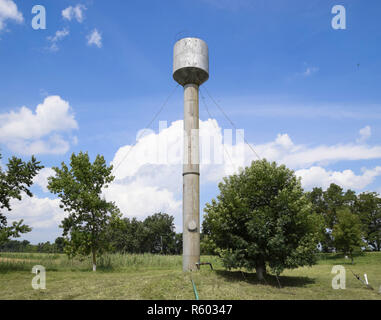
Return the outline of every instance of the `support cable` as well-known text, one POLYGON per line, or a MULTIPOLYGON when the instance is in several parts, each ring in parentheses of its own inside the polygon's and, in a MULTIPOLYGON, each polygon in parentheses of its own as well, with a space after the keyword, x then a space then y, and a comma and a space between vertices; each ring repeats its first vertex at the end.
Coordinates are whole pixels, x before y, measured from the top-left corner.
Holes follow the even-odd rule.
MULTIPOLYGON (((224 111, 222 108, 215 100, 211 95, 205 86, 204 88, 209 97, 218 108, 223 115, 236 131, 236 132, 238 131, 237 128, 234 123, 228 116, 224 111)), ((251 144, 248 143, 244 136, 242 137, 244 141, 249 147, 257 158, 260 160, 262 159, 254 149, 251 144)))
MULTIPOLYGON (((144 134, 148 128, 150 128, 153 123, 157 118, 163 110, 166 105, 171 97, 172 97, 174 93, 179 86, 179 84, 177 84, 177 85, 171 92, 167 97, 162 105, 151 120, 144 129, 142 135, 144 135, 144 134)), ((138 142, 139 141, 135 141, 135 142, 123 158, 115 168, 113 171, 113 174, 115 174, 117 170, 120 166, 125 160, 131 152, 138 142)))
MULTIPOLYGON (((218 131, 218 127, 216 125, 213 121, 213 117, 210 112, 206 102, 205 99, 204 95, 203 95, 201 90, 200 89, 200 94, 205 108, 209 116, 212 120, 212 122, 216 130, 218 131)), ((225 147, 224 143, 222 143, 223 148, 228 157, 231 164, 234 168, 234 164, 231 157, 229 153, 225 147)))

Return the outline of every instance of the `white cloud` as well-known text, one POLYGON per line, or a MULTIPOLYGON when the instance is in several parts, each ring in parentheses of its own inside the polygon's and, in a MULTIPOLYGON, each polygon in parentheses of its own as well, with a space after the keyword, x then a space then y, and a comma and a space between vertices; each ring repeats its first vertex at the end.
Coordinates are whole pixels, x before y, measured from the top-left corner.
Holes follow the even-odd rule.
POLYGON ((362 143, 366 141, 371 135, 371 127, 369 126, 367 126, 359 130, 360 138, 359 137, 356 141, 359 143, 362 143))
POLYGON ((100 33, 99 33, 97 29, 94 29, 87 37, 87 43, 89 46, 94 45, 101 49, 102 46, 102 37, 100 33))
POLYGON ((5 28, 5 24, 6 20, 10 20, 14 21, 18 23, 22 23, 24 19, 22 13, 18 11, 17 5, 16 5, 14 1, 10 0, 0 0, 0 31, 5 28))
POLYGON ((23 219, 25 224, 29 225, 33 228, 48 228, 55 227, 60 224, 64 217, 68 215, 59 207, 60 201, 59 199, 54 199, 33 197, 29 197, 24 194, 22 200, 23 201, 12 200, 11 205, 12 211, 8 216, 11 221, 17 221, 23 219))
POLYGON ((293 143, 289 136, 286 134, 278 134, 276 139, 275 142, 276 144, 281 146, 285 148, 286 149, 290 149, 293 145, 293 143))
MULTIPOLYGON (((290 167, 295 169, 308 167, 314 165, 322 165, 324 166, 346 160, 352 161, 376 159, 381 158, 381 146, 369 146, 351 143, 346 144, 326 145, 319 145, 314 147, 310 147, 305 145, 290 145, 288 149, 280 148, 275 141, 274 142, 254 146, 261 157, 276 161, 285 164, 290 167)), ((250 156, 250 150, 246 150, 247 158, 250 156)))
POLYGON ((308 169, 302 169, 295 172, 298 177, 299 175, 302 179, 302 183, 303 187, 307 189, 311 189, 314 187, 321 187, 324 189, 328 188, 331 183, 337 184, 343 187, 344 189, 361 190, 373 182, 376 177, 381 175, 381 167, 379 166, 372 169, 363 169, 361 175, 357 175, 351 170, 337 171, 333 171, 327 170, 321 167, 315 166, 308 169))
POLYGON ((56 42, 62 39, 68 35, 69 35, 69 31, 66 29, 62 29, 64 30, 59 30, 56 32, 54 37, 48 37, 49 40, 53 42, 56 42))
POLYGON ((48 177, 53 176, 55 176, 55 171, 51 168, 47 167, 40 170, 36 176, 34 178, 33 183, 38 185, 45 193, 49 192, 48 188, 47 190, 48 181, 48 177))
MULTIPOLYGON (((126 216, 137 216, 142 218, 159 211, 165 212, 174 215, 176 224, 181 226, 182 202, 182 195, 183 120, 177 120, 157 134, 152 131, 146 131, 145 135, 138 134, 139 139, 134 147, 128 145, 120 148, 113 159, 115 180, 109 188, 104 191, 106 199, 114 201, 126 216)), ((202 178, 201 182, 206 183, 224 174, 224 164, 201 164, 202 178)), ((222 140, 221 132, 216 121, 210 119, 205 121, 200 120, 200 136, 217 133, 217 140, 222 140)), ((202 153, 201 159, 205 158, 202 153)))
POLYGON ((57 42, 61 41, 61 40, 69 35, 69 29, 68 31, 65 27, 63 30, 57 30, 54 36, 47 37, 48 40, 51 44, 49 48, 52 51, 58 51, 59 48, 58 47, 57 42))
POLYGON ((76 7, 70 6, 68 7, 63 10, 62 13, 63 18, 70 21, 73 19, 75 19, 78 21, 76 22, 82 23, 84 19, 83 12, 84 11, 87 9, 84 5, 79 4, 75 6, 76 7))
POLYGON ((12 141, 7 144, 8 148, 19 154, 27 155, 48 154, 54 154, 52 155, 62 154, 66 153, 70 147, 70 143, 64 139, 59 135, 53 135, 44 139, 40 139, 31 141, 23 140, 16 140, 18 139, 12 141))
POLYGON ((175 199, 175 194, 167 189, 162 187, 147 184, 138 179, 129 183, 115 182, 108 188, 104 192, 107 200, 111 201, 115 201, 118 206, 125 215, 142 218, 158 212, 164 212, 179 217, 181 213, 181 207, 182 203, 179 199, 175 199))
POLYGON ((21 154, 62 154, 68 151, 70 144, 67 140, 62 137, 62 133, 69 133, 73 130, 78 129, 78 125, 72 113, 69 103, 58 96, 50 96, 44 99, 43 103, 37 106, 35 112, 24 106, 17 111, 11 111, 7 113, 0 114, 0 143, 4 144, 11 150, 21 154))
MULTIPOLYGON (((181 226, 182 170, 183 148, 182 144, 183 126, 183 121, 179 120, 171 123, 169 127, 158 133, 150 131, 140 138, 134 147, 127 145, 120 148, 117 152, 112 162, 115 168, 114 173, 117 179, 105 192, 106 198, 115 201, 126 216, 136 216, 143 217, 151 214, 159 210, 166 211, 175 215, 175 223, 181 226)), ((368 146, 354 143, 346 144, 308 146, 294 143, 287 133, 276 135, 274 141, 252 146, 262 158, 284 164, 293 169, 297 169, 296 174, 302 177, 302 183, 304 187, 309 188, 316 186, 327 187, 332 181, 346 188, 361 190, 373 182, 375 178, 381 174, 381 167, 363 170, 362 174, 356 175, 352 170, 332 171, 321 167, 344 160, 361 160, 381 158, 381 146, 368 146)), ((201 186, 211 182, 215 183, 221 181, 222 177, 237 170, 237 165, 240 161, 239 154, 240 149, 244 150, 245 158, 244 165, 249 165, 251 161, 257 159, 251 149, 241 141, 230 146, 225 144, 225 148, 222 147, 223 133, 216 120, 209 119, 206 121, 200 120, 200 135, 211 136, 215 135, 213 146, 223 151, 222 163, 216 163, 214 156, 211 156, 211 162, 204 161, 204 146, 205 140, 200 139, 201 149, 201 186)), ((235 134, 237 139, 240 134, 235 134)))
MULTIPOLYGON (((116 166, 120 164, 118 168, 114 169, 115 181, 103 193, 108 201, 115 201, 125 216, 143 218, 156 212, 162 211, 175 216, 175 225, 180 226, 176 231, 181 231, 182 201, 182 155, 183 121, 179 120, 173 122, 158 133, 149 130, 145 135, 139 135, 139 140, 134 147, 127 145, 120 148, 116 153, 112 162, 116 166)), ((356 144, 320 145, 314 147, 296 144, 287 133, 276 135, 273 141, 260 145, 254 145, 255 149, 263 158, 285 164, 296 171, 296 175, 301 177, 303 187, 307 189, 317 186, 327 188, 330 183, 336 183, 345 189, 349 188, 357 191, 361 191, 373 182, 381 173, 381 165, 371 169, 364 168, 359 175, 350 170, 337 171, 324 168, 325 165, 343 160, 353 160, 376 159, 381 158, 381 146, 369 146, 356 144)), ((246 156, 245 165, 256 159, 249 147, 240 142, 222 149, 223 131, 215 119, 209 119, 205 121, 200 120, 201 150, 201 190, 206 184, 219 182, 224 175, 231 173, 237 169, 231 165, 230 161, 239 162, 239 149, 243 148, 246 156), (205 153, 204 137, 216 135, 212 145, 223 150, 222 163, 215 163, 213 155, 210 162, 202 160, 205 153)), ((64 215, 57 199, 53 200, 46 198, 34 198, 30 199, 26 198, 20 203, 15 202, 14 207, 17 218, 25 218, 33 226, 41 228, 49 228, 60 223, 64 215)), ((47 177, 54 174, 52 168, 44 168, 33 181, 46 192, 47 177)))

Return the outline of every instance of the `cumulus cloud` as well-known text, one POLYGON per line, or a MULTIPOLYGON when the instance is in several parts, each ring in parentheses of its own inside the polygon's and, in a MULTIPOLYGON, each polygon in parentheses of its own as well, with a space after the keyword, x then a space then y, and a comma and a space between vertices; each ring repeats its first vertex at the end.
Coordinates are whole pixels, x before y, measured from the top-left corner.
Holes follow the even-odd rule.
POLYGON ((47 38, 50 43, 50 47, 48 48, 52 51, 58 51, 59 49, 57 43, 69 35, 69 29, 68 31, 65 27, 63 30, 57 30, 54 36, 47 37, 47 38))
POLYGON ((175 198, 175 194, 164 187, 148 185, 142 181, 134 180, 128 183, 124 182, 116 182, 106 189, 104 193, 107 200, 115 201, 122 212, 129 216, 138 217, 143 218, 156 212, 165 212, 178 217, 181 212, 181 207, 182 203, 181 200, 175 198))
POLYGON ((47 167, 40 170, 36 176, 34 178, 33 183, 39 186, 43 191, 47 193, 49 190, 47 189, 48 181, 48 177, 53 176, 55 176, 55 171, 51 168, 47 167))
MULTIPOLYGON (((117 152, 112 162, 116 179, 114 183, 105 192, 106 198, 115 201, 125 215, 144 217, 158 210, 163 210, 175 215, 175 223, 179 224, 181 215, 183 140, 183 121, 179 120, 171 123, 168 128, 164 126, 158 134, 149 129, 144 135, 138 134, 138 139, 135 146, 127 145, 120 148, 117 152)), ((301 177, 303 186, 308 189, 314 186, 321 186, 325 188, 332 182, 336 183, 346 188, 361 190, 373 182, 375 178, 381 174, 381 166, 373 169, 363 169, 362 174, 355 174, 352 170, 334 171, 323 168, 338 161, 376 159, 381 158, 381 146, 369 146, 355 143, 311 146, 294 143, 288 133, 277 134, 274 140, 267 143, 251 146, 262 158, 284 164, 295 170, 297 175, 301 177)), ((200 120, 200 137, 201 185, 220 182, 222 177, 237 171, 238 167, 250 164, 252 160, 257 159, 250 147, 245 144, 239 134, 235 132, 236 141, 232 142, 228 130, 223 130, 213 118, 205 121, 200 120)))
POLYGON ((25 223, 33 228, 48 228, 55 227, 61 223, 61 222, 67 214, 64 210, 59 207, 60 201, 59 199, 42 198, 34 197, 29 197, 23 193, 22 201, 12 200, 11 205, 12 210, 10 216, 9 214, 10 221, 17 221, 23 219, 25 223))
POLYGON ((18 23, 22 23, 24 19, 22 13, 18 11, 18 10, 17 6, 14 1, 10 0, 0 0, 0 31, 4 29, 5 27, 5 22, 8 20, 14 21, 18 23))
POLYGON ((326 170, 325 168, 314 166, 312 168, 298 170, 294 173, 302 178, 302 183, 303 187, 307 189, 311 189, 314 187, 321 187, 325 190, 332 183, 338 184, 344 188, 344 189, 361 190, 373 182, 376 177, 381 175, 381 168, 379 165, 373 169, 363 169, 361 175, 357 175, 351 170, 336 171, 326 170))
POLYGON ((63 18, 70 21, 74 19, 78 22, 81 23, 82 23, 84 19, 83 10, 84 12, 87 8, 84 5, 80 4, 79 4, 75 6, 76 7, 70 6, 68 7, 63 10, 62 13, 63 18))
POLYGON ((100 33, 99 33, 97 29, 94 29, 87 37, 87 43, 89 46, 94 45, 101 49, 102 46, 102 37, 100 33))
POLYGON ((360 137, 356 140, 358 143, 362 143, 366 141, 371 135, 371 127, 369 126, 367 126, 359 130, 360 137))
MULTIPOLYGON (((103 190, 103 194, 108 201, 114 201, 125 216, 143 218, 156 212, 165 212, 175 217, 175 224, 181 232, 182 196, 183 126, 183 120, 173 121, 169 126, 161 125, 159 132, 148 130, 138 132, 136 145, 127 145, 120 148, 113 158, 115 180, 108 188, 103 190)), ((302 178, 302 185, 307 190, 318 185, 325 189, 332 183, 336 183, 346 189, 361 191, 373 182, 381 173, 381 167, 365 168, 358 174, 351 170, 331 170, 324 167, 339 161, 374 159, 381 159, 381 146, 370 146, 354 143, 346 144, 309 146, 296 144, 287 133, 280 133, 270 142, 252 146, 262 158, 282 163, 295 170, 296 175, 302 178)), ((222 129, 214 119, 200 120, 200 151, 201 189, 210 183, 216 184, 226 175, 236 172, 239 166, 248 165, 256 158, 251 149, 243 143, 243 138, 239 133, 235 133, 236 140, 232 141, 231 132, 222 129)), ((16 217, 24 218, 35 227, 48 228, 59 223, 64 216, 57 200, 45 198, 26 198, 20 203, 15 202, 16 217)), ((46 192, 47 177, 55 174, 51 168, 44 168, 33 181, 46 192)), ((20 137, 26 137, 21 132, 20 137)), ((35 133, 37 137, 42 133, 35 133)))
MULTIPOLYGON (((377 159, 381 157, 381 146, 369 146, 352 143, 345 144, 309 146, 289 144, 287 148, 280 148, 276 141, 255 146, 261 157, 277 161, 295 169, 312 166, 313 165, 321 165, 325 166, 342 161, 347 160, 351 161, 377 159)), ((249 155, 250 150, 246 150, 246 154, 249 155)))
POLYGON ((37 106, 35 112, 24 106, 17 111, 11 111, 7 113, 0 114, 0 143, 4 144, 11 150, 17 153, 26 155, 35 154, 63 154, 69 150, 70 144, 61 134, 68 134, 73 130, 78 129, 78 125, 71 110, 69 103, 58 96, 50 96, 44 99, 43 103, 37 106))
MULTIPOLYGON (((169 127, 163 126, 159 134, 152 131, 145 131, 144 135, 138 133, 138 140, 135 146, 127 145, 120 148, 113 159, 115 181, 109 188, 104 191, 106 199, 115 201, 125 215, 132 216, 144 217, 158 211, 166 212, 175 216, 175 224, 180 225, 182 198, 182 182, 183 142, 183 121, 179 120, 171 123, 169 127)), ((200 153, 202 183, 207 183, 220 178, 226 174, 226 170, 231 173, 234 169, 223 162, 227 155, 223 153, 222 148, 223 133, 216 120, 210 119, 206 121, 200 120, 200 133, 201 155, 200 153)), ((237 162, 236 146, 230 146, 230 159, 237 162)))

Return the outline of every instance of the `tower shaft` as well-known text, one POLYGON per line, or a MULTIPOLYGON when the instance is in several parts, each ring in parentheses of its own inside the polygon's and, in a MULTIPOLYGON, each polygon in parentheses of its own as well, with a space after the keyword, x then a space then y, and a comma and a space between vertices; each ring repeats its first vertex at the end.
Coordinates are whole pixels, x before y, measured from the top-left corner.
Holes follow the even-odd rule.
POLYGON ((199 209, 200 205, 199 190, 199 181, 200 177, 199 164, 199 88, 197 84, 188 84, 184 86, 184 153, 183 176, 183 271, 196 270, 196 263, 200 263, 200 216, 199 209))

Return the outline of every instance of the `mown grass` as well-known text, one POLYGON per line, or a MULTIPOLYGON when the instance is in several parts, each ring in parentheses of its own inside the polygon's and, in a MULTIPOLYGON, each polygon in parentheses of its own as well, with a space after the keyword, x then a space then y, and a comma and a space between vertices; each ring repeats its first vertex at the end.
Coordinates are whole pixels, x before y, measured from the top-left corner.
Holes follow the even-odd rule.
POLYGON ((381 253, 368 253, 355 257, 354 264, 340 255, 330 254, 321 254, 317 264, 312 267, 304 267, 292 270, 286 270, 279 278, 282 288, 279 288, 276 276, 269 274, 266 278, 266 282, 259 283, 256 279, 255 273, 242 270, 226 271, 217 257, 203 256, 201 260, 213 263, 214 272, 207 266, 202 266, 200 272, 182 273, 182 256, 114 254, 104 255, 99 261, 96 273, 92 272, 90 259, 69 259, 63 254, 42 254, 0 253, 0 299, 150 299, 194 299, 191 279, 195 281, 200 299, 221 299, 225 300, 246 299, 381 299, 378 289, 381 285, 381 253), (343 265, 347 270, 345 290, 333 290, 331 284, 333 276, 331 272, 333 265, 343 265), (44 266, 47 272, 45 290, 32 290, 31 281, 34 276, 31 272, 33 266, 38 264, 44 266), (376 289, 371 291, 353 276, 350 270, 362 276, 367 273, 369 282, 376 289))

